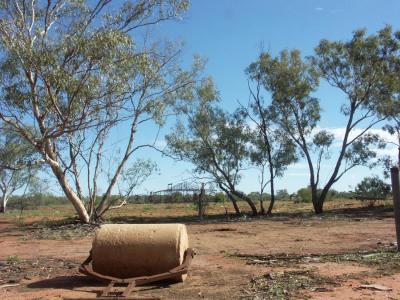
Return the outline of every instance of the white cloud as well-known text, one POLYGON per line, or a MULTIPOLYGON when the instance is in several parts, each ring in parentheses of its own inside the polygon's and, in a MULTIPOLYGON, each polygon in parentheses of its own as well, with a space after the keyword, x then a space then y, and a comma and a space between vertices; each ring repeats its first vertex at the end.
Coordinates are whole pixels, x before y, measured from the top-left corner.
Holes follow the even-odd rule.
MULTIPOLYGON (((340 141, 342 141, 344 137, 345 133, 345 129, 344 127, 332 128, 323 128, 319 127, 314 131, 318 132, 322 130, 325 130, 333 134, 335 138, 335 140, 340 141)), ((390 134, 382 129, 371 129, 367 132, 373 134, 378 134, 381 138, 387 142, 396 143, 396 138, 395 136, 390 134)), ((364 131, 364 129, 362 128, 356 128, 351 131, 349 138, 351 139, 354 138, 358 135, 364 131)))
POLYGON ((325 9, 321 7, 315 7, 314 10, 318 11, 322 11, 325 9))
MULTIPOLYGON (((308 170, 309 168, 307 163, 296 163, 291 165, 287 168, 289 169, 304 170, 308 170)), ((329 164, 325 164, 320 167, 324 169, 328 169, 332 167, 333 167, 333 166, 329 164)))
MULTIPOLYGON (((377 152, 378 156, 382 156, 387 155, 392 156, 396 156, 398 152, 397 146, 393 145, 397 143, 395 135, 392 135, 382 129, 378 129, 374 128, 367 131, 368 133, 375 134, 379 135, 386 143, 387 141, 387 147, 384 149, 372 149, 377 152)), ((345 133, 345 127, 331 128, 325 128, 319 127, 314 130, 313 135, 322 130, 325 130, 333 134, 335 139, 332 145, 332 147, 336 148, 340 148, 342 145, 342 141, 344 137, 345 133)), ((357 128, 352 130, 349 136, 350 141, 351 140, 360 134, 365 130, 362 128, 357 128)))

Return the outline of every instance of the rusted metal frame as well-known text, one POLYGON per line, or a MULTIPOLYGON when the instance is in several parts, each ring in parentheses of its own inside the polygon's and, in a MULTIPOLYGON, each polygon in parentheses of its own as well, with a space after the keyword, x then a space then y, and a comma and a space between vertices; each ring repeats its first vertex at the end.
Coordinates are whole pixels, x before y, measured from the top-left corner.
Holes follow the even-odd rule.
MULTIPOLYGON (((183 261, 181 265, 166 272, 150 276, 145 276, 123 279, 104 275, 93 271, 91 264, 92 258, 91 252, 85 261, 80 265, 79 271, 84 274, 95 278, 103 282, 109 283, 107 286, 102 292, 100 296, 94 299, 101 300, 119 299, 124 300, 156 300, 160 299, 159 297, 149 296, 135 296, 131 297, 130 295, 135 287, 140 285, 172 278, 180 275, 187 274, 189 266, 195 254, 194 249, 188 248, 185 252, 183 261), (127 284, 124 291, 120 292, 115 290, 117 284, 127 284)), ((64 300, 83 300, 88 298, 64 298, 64 300)))
POLYGON ((103 297, 110 296, 114 291, 114 289, 115 281, 110 281, 110 282, 107 287, 103 290, 101 296, 103 297))
POLYGON ((114 281, 118 283, 129 283, 134 282, 136 287, 137 286, 153 282, 170 278, 187 273, 188 268, 195 253, 193 249, 190 248, 185 251, 183 264, 166 272, 150 276, 145 276, 129 278, 124 279, 105 275, 95 272, 92 268, 91 262, 92 258, 91 253, 89 256, 82 264, 79 269, 80 272, 86 275, 91 276, 101 281, 106 282, 114 281))

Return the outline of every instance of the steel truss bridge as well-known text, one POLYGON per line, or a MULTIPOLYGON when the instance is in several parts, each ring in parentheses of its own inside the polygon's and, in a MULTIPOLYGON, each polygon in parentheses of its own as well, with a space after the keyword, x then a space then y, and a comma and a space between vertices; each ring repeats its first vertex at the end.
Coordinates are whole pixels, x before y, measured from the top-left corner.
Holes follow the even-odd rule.
MULTIPOLYGON (((202 187, 202 184, 190 182, 188 181, 184 181, 173 185, 172 183, 168 184, 167 189, 160 190, 158 191, 150 192, 150 195, 172 195, 176 193, 189 194, 199 194, 202 187)), ((213 194, 216 192, 216 188, 211 184, 204 184, 204 189, 206 194, 213 194)))

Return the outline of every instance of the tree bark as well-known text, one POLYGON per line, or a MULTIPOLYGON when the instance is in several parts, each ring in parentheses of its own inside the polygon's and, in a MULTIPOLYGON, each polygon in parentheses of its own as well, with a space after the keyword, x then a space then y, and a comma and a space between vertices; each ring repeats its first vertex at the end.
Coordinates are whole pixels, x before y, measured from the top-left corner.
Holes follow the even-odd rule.
POLYGON ((255 216, 258 214, 257 208, 256 207, 252 200, 241 192, 236 191, 232 191, 232 194, 246 201, 247 203, 250 207, 252 211, 252 215, 255 216))
POLYGON ((6 211, 6 207, 8 198, 7 196, 7 192, 4 192, 1 198, 0 203, 0 213, 5 213, 6 211))
POLYGON ((83 202, 73 190, 69 184, 64 172, 63 171, 58 162, 56 152, 53 144, 47 139, 44 144, 43 150, 42 154, 44 154, 46 162, 50 165, 53 173, 56 177, 59 183, 62 188, 67 199, 71 202, 75 209, 78 215, 80 220, 85 223, 90 223, 90 217, 87 211, 83 202))
POLYGON ((235 199, 231 193, 227 192, 226 193, 228 197, 231 201, 235 210, 237 216, 238 214, 238 216, 241 215, 241 212, 239 207, 238 207, 236 199, 235 199))
POLYGON ((272 212, 273 207, 275 202, 275 198, 274 183, 274 177, 272 161, 270 163, 270 192, 271 198, 269 206, 267 211, 267 215, 270 215, 272 212))
POLYGON ((400 167, 400 145, 398 148, 398 157, 397 166, 400 167))
POLYGON ((82 201, 76 194, 69 185, 64 173, 59 167, 53 164, 51 164, 51 168, 57 179, 65 194, 67 198, 73 205, 75 209, 78 214, 80 220, 85 223, 89 223, 90 221, 90 216, 89 216, 85 207, 82 201))
POLYGON ((263 198, 262 198, 263 196, 261 192, 259 201, 260 205, 260 214, 263 215, 265 214, 264 204, 263 203, 263 198))
POLYGON ((311 187, 312 193, 312 201, 315 214, 319 214, 323 213, 323 206, 326 195, 325 196, 319 195, 318 196, 317 188, 314 186, 311 187))
POLYGON ((269 215, 272 213, 273 205, 274 207, 275 197, 272 196, 272 194, 271 194, 271 198, 269 206, 267 211, 266 214, 269 215))
MULTIPOLYGON (((274 187, 274 163, 272 159, 271 147, 270 142, 267 135, 266 134, 266 130, 264 130, 265 134, 264 135, 264 140, 267 147, 268 162, 269 166, 270 180, 270 192, 271 198, 268 210, 267 211, 267 215, 271 214, 274 204, 275 200, 274 187)), ((265 123, 266 123, 264 120, 262 121, 265 123)), ((264 125, 265 127, 266 129, 266 125, 264 125)))
MULTIPOLYGON (((345 132, 340 151, 339 156, 336 162, 335 167, 328 181, 325 185, 320 195, 319 196, 317 192, 318 176, 317 179, 317 183, 314 179, 314 174, 312 174, 312 178, 310 179, 311 183, 312 193, 312 198, 314 209, 316 214, 320 214, 323 213, 323 206, 328 192, 337 179, 338 174, 348 145, 348 140, 352 127, 354 115, 356 110, 356 106, 354 102, 351 103, 349 117, 347 123, 345 132)), ((314 173, 314 168, 312 168, 312 169, 314 173)))

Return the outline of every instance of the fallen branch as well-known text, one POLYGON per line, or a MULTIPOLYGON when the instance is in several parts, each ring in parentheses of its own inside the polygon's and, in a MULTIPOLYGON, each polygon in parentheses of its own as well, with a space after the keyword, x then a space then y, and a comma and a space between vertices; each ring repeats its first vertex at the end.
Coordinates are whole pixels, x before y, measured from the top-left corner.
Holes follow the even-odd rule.
POLYGON ((357 288, 360 289, 367 289, 379 291, 392 291, 392 288, 377 284, 371 284, 369 285, 361 285, 357 288))
POLYGON ((4 288, 11 287, 19 286, 21 284, 3 284, 5 285, 0 285, 0 289, 4 288))

